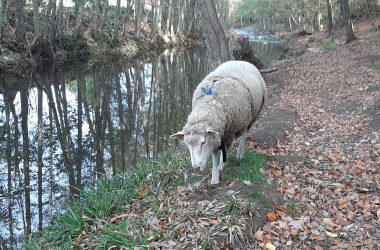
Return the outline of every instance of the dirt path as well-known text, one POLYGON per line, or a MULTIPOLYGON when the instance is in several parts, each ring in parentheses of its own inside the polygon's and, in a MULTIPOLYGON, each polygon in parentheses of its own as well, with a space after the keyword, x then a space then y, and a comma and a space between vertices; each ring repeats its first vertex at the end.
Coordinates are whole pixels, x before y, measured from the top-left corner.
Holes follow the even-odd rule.
POLYGON ((298 42, 309 45, 305 55, 277 63, 278 71, 266 77, 270 91, 274 97, 268 103, 268 108, 261 120, 264 124, 274 123, 274 130, 286 131, 268 147, 260 143, 260 138, 268 135, 268 130, 258 127, 252 135, 253 139, 257 138, 259 147, 265 153, 293 160, 272 162, 269 167, 270 177, 275 183, 283 199, 293 204, 294 213, 290 214, 277 207, 278 220, 266 223, 261 229, 256 232, 257 247, 261 247, 274 245, 281 249, 376 249, 380 244, 380 33, 376 28, 380 25, 380 20, 372 20, 358 25, 356 30, 357 40, 348 45, 344 45, 342 34, 336 41, 336 50, 330 53, 322 47, 328 42, 323 33, 315 34, 316 42, 308 44, 308 38, 300 38, 298 42), (273 91, 280 87, 284 89, 280 92, 273 91))

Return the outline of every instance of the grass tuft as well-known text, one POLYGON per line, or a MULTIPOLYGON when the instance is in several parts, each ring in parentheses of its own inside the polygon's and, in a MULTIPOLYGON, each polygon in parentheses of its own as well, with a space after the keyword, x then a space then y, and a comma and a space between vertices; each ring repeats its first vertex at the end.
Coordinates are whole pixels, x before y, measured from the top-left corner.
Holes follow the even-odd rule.
POLYGON ((325 43, 323 47, 325 51, 329 52, 333 52, 336 51, 336 47, 335 43, 331 42, 327 42, 329 43, 325 43))
POLYGON ((316 37, 312 36, 308 38, 308 42, 310 43, 314 43, 316 41, 316 37))

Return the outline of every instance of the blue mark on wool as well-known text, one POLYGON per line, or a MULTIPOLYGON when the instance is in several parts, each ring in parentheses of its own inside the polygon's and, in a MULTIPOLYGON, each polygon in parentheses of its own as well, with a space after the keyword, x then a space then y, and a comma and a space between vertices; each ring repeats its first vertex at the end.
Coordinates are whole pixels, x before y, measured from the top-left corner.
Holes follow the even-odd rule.
POLYGON ((216 95, 215 91, 214 93, 211 87, 207 87, 207 88, 202 87, 201 89, 206 95, 211 96, 216 96, 216 95))

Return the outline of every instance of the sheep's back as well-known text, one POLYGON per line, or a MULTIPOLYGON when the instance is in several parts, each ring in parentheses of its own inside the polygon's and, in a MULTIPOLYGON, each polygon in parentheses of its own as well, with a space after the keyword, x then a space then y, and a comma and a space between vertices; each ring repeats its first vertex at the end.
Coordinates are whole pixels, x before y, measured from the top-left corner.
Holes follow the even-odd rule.
POLYGON ((215 70, 205 77, 204 82, 208 82, 213 79, 219 79, 231 77, 234 78, 238 78, 242 80, 241 82, 246 85, 250 92, 253 101, 252 104, 252 113, 254 117, 258 116, 262 105, 263 99, 266 95, 266 89, 265 82, 261 75, 259 71, 253 64, 243 61, 229 61, 222 64, 218 67, 215 70))
POLYGON ((222 141, 228 141, 238 136, 250 125, 252 120, 254 119, 252 111, 252 99, 248 87, 243 84, 239 78, 228 78, 216 79, 209 81, 202 81, 198 86, 193 95, 193 110, 197 110, 198 117, 203 112, 210 110, 209 107, 222 107, 223 114, 217 114, 209 113, 210 119, 212 123, 213 117, 217 118, 219 116, 224 115, 226 123, 223 128, 224 136, 222 137, 222 141), (214 94, 212 97, 207 95, 200 89, 203 88, 211 88, 214 94))

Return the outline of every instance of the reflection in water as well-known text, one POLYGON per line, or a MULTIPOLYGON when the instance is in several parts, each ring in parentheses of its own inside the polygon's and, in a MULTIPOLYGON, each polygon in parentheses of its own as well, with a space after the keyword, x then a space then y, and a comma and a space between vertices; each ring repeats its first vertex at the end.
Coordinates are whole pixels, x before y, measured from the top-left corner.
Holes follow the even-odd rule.
POLYGON ((180 128, 184 123, 190 108, 193 89, 208 71, 206 59, 200 55, 203 51, 195 50, 175 54, 169 53, 151 61, 151 63, 114 61, 96 65, 87 68, 56 71, 53 67, 42 74, 36 74, 22 78, 2 76, 0 80, 0 243, 1 237, 13 243, 20 237, 39 230, 49 221, 55 212, 60 212, 60 205, 66 198, 68 193, 75 197, 82 187, 90 187, 101 174, 117 174, 126 171, 140 159, 150 160, 168 147, 169 135, 180 128))

